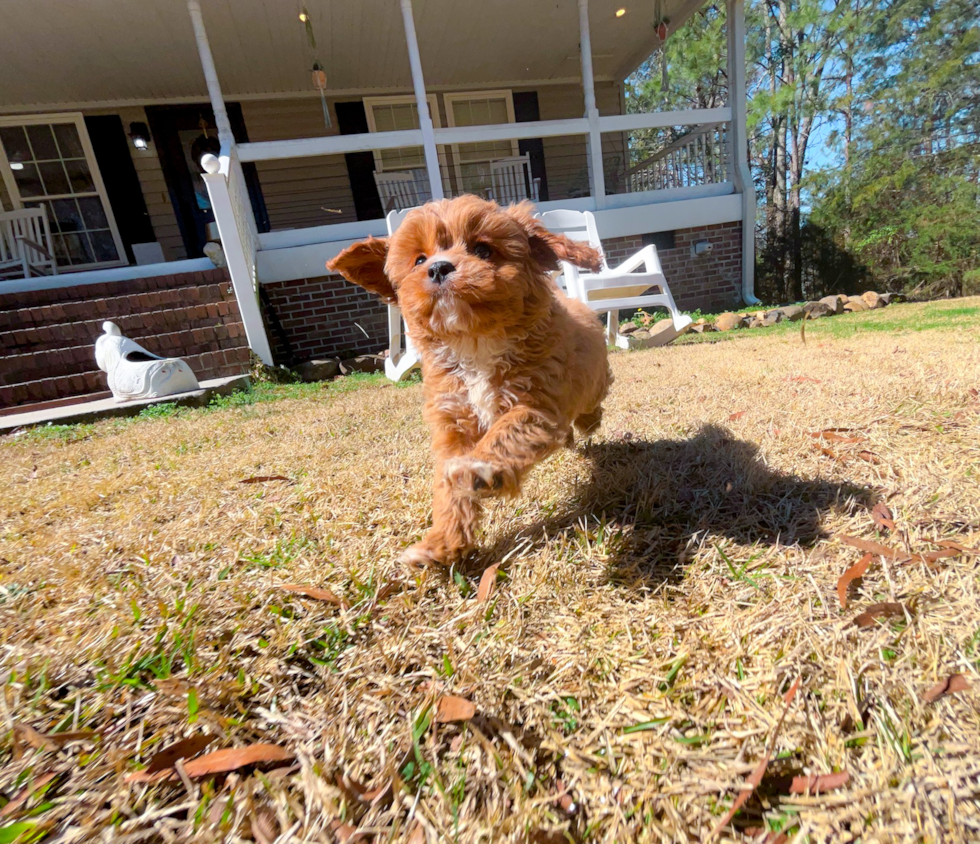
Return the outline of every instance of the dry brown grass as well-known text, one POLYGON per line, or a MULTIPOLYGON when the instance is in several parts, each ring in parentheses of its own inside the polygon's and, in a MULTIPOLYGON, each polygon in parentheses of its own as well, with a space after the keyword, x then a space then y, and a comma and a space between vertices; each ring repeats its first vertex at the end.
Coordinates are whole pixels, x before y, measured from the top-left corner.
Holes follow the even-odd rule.
MULTIPOLYGON (((428 507, 427 436, 419 417, 420 389, 373 380, 353 392, 327 387, 295 400, 96 425, 65 436, 25 435, 0 442, 5 481, 0 494, 0 610, 3 620, 3 794, 24 797, 0 822, 32 823, 52 841, 332 841, 358 828, 364 841, 707 841, 763 755, 785 707, 786 715, 762 784, 715 841, 763 840, 753 829, 784 830, 792 841, 977 841, 980 835, 980 558, 968 552, 926 563, 907 554, 939 549, 940 539, 980 546, 980 331, 975 322, 944 331, 857 331, 842 340, 814 322, 804 349, 796 332, 760 333, 731 342, 616 355, 615 384, 602 433, 589 445, 557 456, 534 471, 522 499, 493 507, 481 553, 464 574, 419 576, 393 568, 396 553, 423 532, 428 507), (296 767, 139 783, 125 780, 167 744, 203 732, 217 736, 208 750, 268 741, 296 753, 296 767), (841 610, 837 579, 862 556, 841 535, 875 540, 903 552, 897 559, 876 558, 841 610), (821 794, 789 794, 789 775, 848 771, 844 787, 821 794), (466 723, 436 723, 433 698, 451 693, 474 701, 477 714, 466 723), (13 741, 15 722, 47 734, 90 729, 98 734, 71 742, 13 741), (874 602, 900 602, 905 613, 858 630, 851 619, 874 602), (922 694, 952 673, 964 674, 972 688, 926 703, 922 694), (346 608, 281 590, 283 583, 322 587, 344 600, 346 608), (892 510, 900 533, 877 534, 869 510, 880 499, 892 510), (482 569, 502 562, 493 597, 481 604, 475 594, 482 569), (817 442, 809 433, 837 427, 868 438, 855 443, 817 442), (238 483, 255 475, 284 475, 296 482, 238 483), (370 800, 357 794, 392 780, 395 786, 370 800), (781 697, 798 677, 800 689, 788 707, 781 697), (56 775, 28 798, 33 780, 56 775)), ((882 315, 855 315, 869 327, 882 315)))

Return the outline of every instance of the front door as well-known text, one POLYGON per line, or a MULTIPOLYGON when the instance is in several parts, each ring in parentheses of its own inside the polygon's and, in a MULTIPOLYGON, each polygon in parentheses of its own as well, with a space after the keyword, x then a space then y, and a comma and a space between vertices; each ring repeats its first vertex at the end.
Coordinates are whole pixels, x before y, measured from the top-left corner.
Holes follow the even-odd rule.
MULTIPOLYGON (((215 221, 199 160, 206 153, 219 154, 220 148, 213 113, 210 105, 186 106, 154 106, 146 108, 147 119, 158 153, 186 250, 188 258, 200 257, 207 242, 207 225, 215 221)), ((270 230, 255 165, 247 162, 243 167, 258 230, 262 232, 270 230)), ((236 102, 226 106, 236 142, 242 143, 248 140, 240 107, 236 102)))

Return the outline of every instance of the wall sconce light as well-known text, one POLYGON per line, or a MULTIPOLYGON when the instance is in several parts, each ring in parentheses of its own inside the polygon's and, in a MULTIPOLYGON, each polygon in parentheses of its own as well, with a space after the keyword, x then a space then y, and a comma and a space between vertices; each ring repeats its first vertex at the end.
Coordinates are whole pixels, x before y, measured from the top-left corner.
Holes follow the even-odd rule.
POLYGON ((150 133, 146 123, 140 122, 135 122, 130 124, 130 129, 129 136, 135 149, 143 151, 148 149, 148 145, 150 141, 150 133))

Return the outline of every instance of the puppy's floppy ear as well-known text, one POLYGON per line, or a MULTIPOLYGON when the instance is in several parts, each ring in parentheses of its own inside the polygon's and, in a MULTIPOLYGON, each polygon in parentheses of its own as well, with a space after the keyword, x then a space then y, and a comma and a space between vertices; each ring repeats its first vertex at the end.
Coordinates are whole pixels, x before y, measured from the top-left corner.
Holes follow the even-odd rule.
POLYGON ((532 206, 528 201, 507 208, 507 213, 523 227, 527 236, 532 257, 545 270, 560 270, 560 261, 566 261, 576 266, 596 272, 602 270, 602 258, 600 252, 587 243, 575 241, 564 235, 552 233, 537 219, 533 217, 532 206))
POLYGON ((385 303, 392 304, 397 302, 396 293, 385 272, 384 267, 388 251, 388 238, 369 237, 368 239, 354 244, 326 263, 327 269, 341 274, 347 279, 380 297, 385 303))

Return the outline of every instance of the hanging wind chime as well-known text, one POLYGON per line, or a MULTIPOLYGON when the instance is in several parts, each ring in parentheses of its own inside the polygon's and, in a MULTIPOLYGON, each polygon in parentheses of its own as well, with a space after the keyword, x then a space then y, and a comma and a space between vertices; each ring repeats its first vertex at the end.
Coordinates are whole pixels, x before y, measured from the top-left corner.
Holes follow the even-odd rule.
POLYGON ((300 21, 304 24, 308 49, 312 65, 311 70, 312 83, 315 90, 319 92, 325 125, 329 129, 332 125, 325 93, 327 85, 327 77, 322 65, 316 56, 316 41, 309 12, 304 5, 299 16, 300 21))
POLYGON ((669 29, 670 19, 663 14, 663 0, 655 0, 654 5, 654 17, 653 26, 660 43, 658 48, 660 53, 662 77, 661 81, 662 93, 665 105, 668 100, 668 87, 669 83, 665 47, 665 42, 669 33, 669 29))

